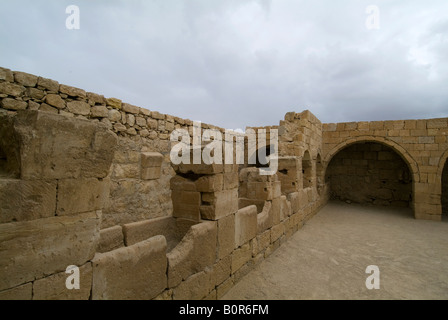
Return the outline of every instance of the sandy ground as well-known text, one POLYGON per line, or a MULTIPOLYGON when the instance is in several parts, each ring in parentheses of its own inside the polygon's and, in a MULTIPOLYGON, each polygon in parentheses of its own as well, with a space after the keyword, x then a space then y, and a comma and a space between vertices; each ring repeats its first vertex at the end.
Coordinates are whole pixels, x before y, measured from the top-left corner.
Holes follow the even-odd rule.
POLYGON ((222 299, 275 299, 448 299, 448 221, 439 222, 414 219, 409 209, 368 207, 338 202, 331 202, 326 206, 270 256, 258 265, 226 294, 222 299), (365 268, 370 265, 379 266, 380 276, 380 289, 366 289, 366 280, 368 275, 365 268))

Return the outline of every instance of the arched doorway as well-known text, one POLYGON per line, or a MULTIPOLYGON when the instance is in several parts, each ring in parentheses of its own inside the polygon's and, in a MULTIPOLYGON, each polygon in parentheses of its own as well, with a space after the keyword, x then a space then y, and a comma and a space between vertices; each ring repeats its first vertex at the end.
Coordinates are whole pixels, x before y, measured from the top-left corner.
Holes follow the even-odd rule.
POLYGON ((326 170, 325 177, 326 181, 330 183, 330 198, 354 203, 389 206, 412 207, 412 191, 413 175, 408 164, 396 150, 386 144, 372 141, 356 141, 345 146, 335 152, 328 165, 326 170))

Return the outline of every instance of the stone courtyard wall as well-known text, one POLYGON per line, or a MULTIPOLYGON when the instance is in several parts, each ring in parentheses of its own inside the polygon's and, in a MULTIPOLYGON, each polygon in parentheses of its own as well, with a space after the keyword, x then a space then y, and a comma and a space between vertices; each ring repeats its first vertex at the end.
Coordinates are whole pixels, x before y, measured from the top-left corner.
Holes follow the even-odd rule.
MULTIPOLYGON (((323 124, 309 111, 287 113, 277 126, 251 129, 267 129, 267 141, 257 141, 257 148, 266 148, 273 128, 279 131, 277 174, 261 175, 259 163, 248 163, 247 144, 244 164, 171 164, 169 152, 175 143, 169 140, 174 129, 185 129, 192 135, 194 130, 192 121, 134 106, 115 98, 109 98, 26 73, 0 68, 0 299, 219 299, 238 281, 304 225, 329 200, 331 184, 324 180, 327 164, 346 146, 359 141, 379 142, 396 150, 409 168, 412 182, 412 204, 417 218, 441 218, 441 169, 448 156, 446 135, 448 128, 447 119, 372 123, 340 124, 323 124), (80 290, 69 290, 65 287, 69 266, 80 267, 80 290)), ((201 124, 201 130, 215 129, 224 134, 225 130, 209 124, 201 124)))

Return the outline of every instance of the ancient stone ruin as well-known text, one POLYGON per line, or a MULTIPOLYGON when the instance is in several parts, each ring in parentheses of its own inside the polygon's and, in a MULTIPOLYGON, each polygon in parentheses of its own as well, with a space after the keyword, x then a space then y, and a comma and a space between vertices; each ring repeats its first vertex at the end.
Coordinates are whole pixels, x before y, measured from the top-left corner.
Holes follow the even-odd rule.
MULTIPOLYGON (((175 143, 169 137, 175 129, 184 129, 192 135, 194 129, 192 121, 142 108, 30 74, 0 68, 0 299, 219 299, 237 282, 296 232, 331 198, 363 204, 411 207, 416 219, 440 220, 448 210, 448 118, 438 119, 333 123, 322 123, 309 111, 287 113, 277 126, 250 128, 255 132, 267 131, 266 139, 257 140, 256 150, 265 149, 267 158, 279 162, 274 175, 262 175, 260 160, 250 164, 248 141, 244 141, 245 160, 238 164, 172 164, 169 153, 175 143), (79 289, 66 286, 71 268, 79 268, 79 289), (278 131, 278 149, 270 145, 269 132, 278 131)), ((225 129, 202 123, 200 130, 215 129, 225 134, 225 129)))

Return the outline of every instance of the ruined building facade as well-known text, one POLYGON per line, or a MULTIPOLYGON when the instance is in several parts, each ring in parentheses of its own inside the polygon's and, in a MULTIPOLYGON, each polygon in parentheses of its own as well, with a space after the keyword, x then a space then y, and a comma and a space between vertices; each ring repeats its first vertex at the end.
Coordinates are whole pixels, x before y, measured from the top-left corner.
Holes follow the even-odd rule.
MULTIPOLYGON (((175 143, 169 140, 174 129, 184 129, 192 135, 193 121, 142 108, 30 74, 0 68, 0 299, 219 299, 240 279, 302 227, 331 198, 363 204, 410 207, 415 219, 441 220, 448 209, 448 118, 438 119, 333 123, 321 123, 310 111, 290 112, 276 126, 252 129, 256 132, 266 128, 267 140, 258 142, 257 149, 275 151, 278 169, 275 175, 261 175, 259 165, 248 163, 248 147, 245 143, 246 159, 243 164, 173 164, 170 160, 170 151, 175 143), (79 289, 66 287, 74 266, 79 270, 79 289), (269 143, 269 132, 278 131, 278 143, 276 151, 269 143)), ((202 123, 201 130, 216 129, 224 134, 224 129, 202 123)))

